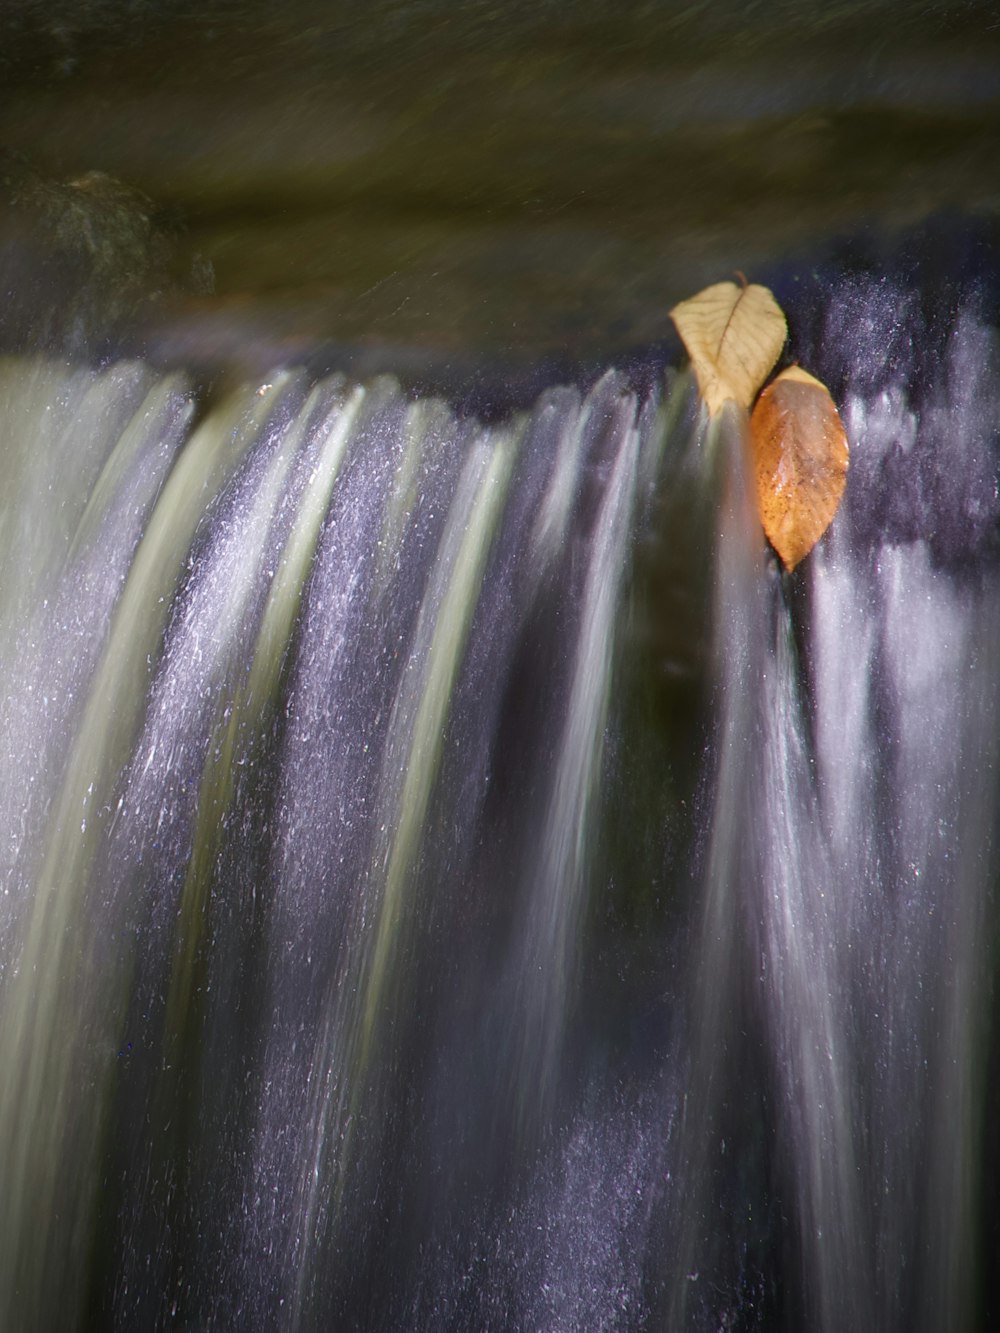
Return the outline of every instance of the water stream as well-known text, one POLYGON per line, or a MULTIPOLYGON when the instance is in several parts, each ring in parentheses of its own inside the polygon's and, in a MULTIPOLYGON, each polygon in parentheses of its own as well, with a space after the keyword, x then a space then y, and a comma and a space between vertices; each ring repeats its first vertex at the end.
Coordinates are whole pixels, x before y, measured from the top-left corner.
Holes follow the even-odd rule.
POLYGON ((530 409, 485 420, 382 377, 358 382, 286 369, 206 398, 185 377, 118 360, 93 369, 38 355, 0 364, 0 429, 7 482, 0 514, 0 873, 0 1326, 19 1328, 974 1330, 997 1313, 996 918, 1000 576, 997 554, 1000 344, 973 286, 929 324, 916 287, 843 274, 814 291, 799 350, 836 391, 852 443, 851 485, 832 531, 793 577, 768 556, 747 493, 737 416, 707 424, 686 373, 616 370, 544 392, 530 409))

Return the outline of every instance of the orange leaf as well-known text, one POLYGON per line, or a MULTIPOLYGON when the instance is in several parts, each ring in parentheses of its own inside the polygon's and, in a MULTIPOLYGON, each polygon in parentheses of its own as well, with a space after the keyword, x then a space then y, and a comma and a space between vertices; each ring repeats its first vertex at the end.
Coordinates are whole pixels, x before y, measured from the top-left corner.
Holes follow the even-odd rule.
POLYGON ((761 394, 751 415, 750 436, 758 506, 763 529, 789 571, 806 556, 828 528, 838 508, 845 487, 849 453, 846 432, 827 388, 818 380, 796 366, 784 371, 761 394))

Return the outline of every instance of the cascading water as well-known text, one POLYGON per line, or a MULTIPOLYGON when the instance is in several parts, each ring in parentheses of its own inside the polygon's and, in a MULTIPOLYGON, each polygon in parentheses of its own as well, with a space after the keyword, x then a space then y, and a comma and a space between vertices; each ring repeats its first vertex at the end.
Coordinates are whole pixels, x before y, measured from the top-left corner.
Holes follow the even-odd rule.
POLYGON ((587 389, 553 388, 531 410, 490 425, 382 379, 363 384, 287 371, 204 402, 183 379, 124 362, 94 371, 41 359, 7 359, 0 372, 7 487, 0 522, 4 837, 0 1001, 0 1323, 8 1328, 895 1329, 986 1328, 995 1300, 994 972, 1000 587, 995 550, 1000 373, 997 339, 971 289, 932 330, 907 287, 842 276, 821 292, 799 350, 836 390, 852 441, 851 483, 833 531, 793 577, 778 575, 747 502, 736 416, 706 428, 688 379, 607 373, 587 389))

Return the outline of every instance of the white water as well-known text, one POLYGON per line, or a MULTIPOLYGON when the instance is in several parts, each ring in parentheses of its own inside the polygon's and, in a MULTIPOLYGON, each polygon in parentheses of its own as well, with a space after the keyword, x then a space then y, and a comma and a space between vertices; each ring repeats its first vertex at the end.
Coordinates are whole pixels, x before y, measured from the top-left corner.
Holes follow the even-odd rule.
MULTIPOLYGON (((1000 586, 992 561, 958 573, 934 560, 928 540, 852 547, 843 517, 803 571, 811 601, 808 632, 796 643, 786 587, 759 565, 756 525, 736 466, 730 460, 730 504, 723 509, 718 571, 718 755, 706 891, 697 948, 690 1085, 685 1094, 673 1323, 710 1319, 699 1284, 706 1252, 743 1282, 746 1258, 719 1230, 718 1209, 732 1206, 708 1180, 731 1175, 733 1102, 746 1097, 747 1115, 762 1114, 755 1089, 742 1088, 727 1063, 745 1040, 762 1042, 771 1082, 782 1210, 793 1215, 795 1260, 802 1288, 783 1318, 819 1329, 972 1328, 983 1318, 981 1285, 990 1250, 981 1233, 993 968, 998 781, 995 661, 1000 650, 1000 586)), ((852 395, 846 413, 858 470, 872 475, 892 452, 913 447, 917 424, 902 393, 888 392, 872 403, 852 395)), ((968 482, 982 466, 982 418, 972 430, 966 403, 943 465, 968 482)), ((737 424, 729 419, 714 442, 730 459, 739 449, 737 424)), ((990 500, 993 482, 966 490, 977 511, 990 500)))
POLYGON ((995 338, 967 312, 956 319, 940 386, 918 408, 902 375, 874 387, 864 337, 848 355, 844 406, 853 452, 849 498, 830 535, 790 582, 766 558, 739 469, 739 423, 693 428, 686 384, 646 398, 613 372, 586 393, 552 389, 531 412, 489 427, 433 401, 410 401, 390 379, 358 385, 281 373, 201 410, 184 384, 127 364, 95 373, 38 362, 2 366, 0 410, 10 486, 0 516, 2 898, 0 902, 0 1322, 9 1327, 256 1327, 940 1329, 980 1327, 990 1295, 992 995, 1000 594, 988 532, 997 515, 995 338), (646 619, 671 616, 695 561, 674 551, 669 584, 643 579, 640 553, 672 497, 713 518, 711 596, 699 612, 713 655, 679 667, 705 676, 700 755, 675 753, 644 699, 697 700, 669 665, 642 660, 646 619), (905 512, 885 493, 888 476, 911 486, 905 512))

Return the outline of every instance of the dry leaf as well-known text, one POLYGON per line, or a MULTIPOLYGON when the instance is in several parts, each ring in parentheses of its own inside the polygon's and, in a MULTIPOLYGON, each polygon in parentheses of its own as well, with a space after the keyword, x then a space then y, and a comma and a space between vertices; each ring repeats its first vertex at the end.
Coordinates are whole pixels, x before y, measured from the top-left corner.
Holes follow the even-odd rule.
POLYGON ((785 317, 769 289, 752 284, 741 287, 732 282, 722 282, 708 287, 695 296, 676 305, 670 313, 691 359, 702 396, 711 415, 716 415, 728 399, 733 399, 748 411, 759 388, 776 363, 787 336, 785 317))
POLYGON ((789 571, 805 557, 828 528, 838 508, 845 487, 849 453, 846 433, 828 389, 818 380, 796 366, 784 371, 761 395, 751 416, 750 433, 758 506, 764 531, 789 571))

